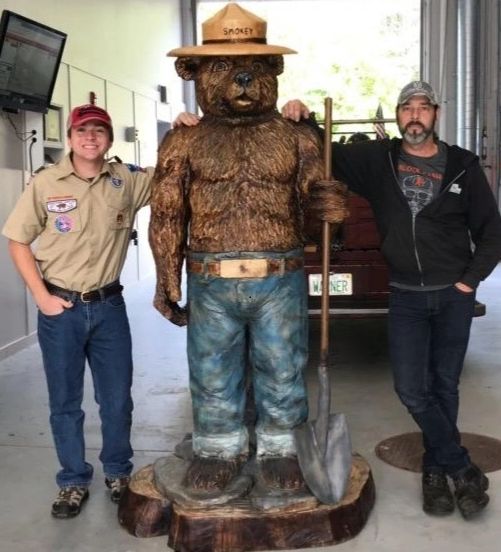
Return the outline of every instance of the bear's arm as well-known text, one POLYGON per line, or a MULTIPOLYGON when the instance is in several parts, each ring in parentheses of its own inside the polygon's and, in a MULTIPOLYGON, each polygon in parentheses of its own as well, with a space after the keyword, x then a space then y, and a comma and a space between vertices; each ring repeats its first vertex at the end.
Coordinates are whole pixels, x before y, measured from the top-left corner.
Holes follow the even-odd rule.
MULTIPOLYGON (((185 190, 189 172, 188 155, 190 141, 188 128, 179 128, 168 133, 164 139, 159 149, 158 158, 152 185, 151 214, 149 229, 149 239, 155 261, 157 274, 157 283, 155 305, 158 309, 157 301, 170 302, 178 302, 181 298, 181 272, 187 236, 187 200, 185 190)), ((167 312, 161 312, 165 316, 169 317, 167 312)))
POLYGON ((306 239, 320 242, 322 234, 322 221, 326 221, 331 224, 339 224, 348 216, 346 188, 342 183, 332 180, 332 177, 325 179, 325 171, 323 155, 323 147, 317 133, 304 123, 298 127, 299 134, 298 146, 300 162, 299 179, 303 216, 303 229, 306 239))
POLYGON ((317 182, 323 178, 323 148, 319 136, 309 127, 304 123, 296 123, 296 128, 298 136, 298 153, 300 161, 298 179, 298 183, 301 199, 303 205, 307 202, 310 189, 317 182))
POLYGON ((300 163, 299 162, 298 183, 299 197, 303 214, 303 231, 307 240, 319 241, 321 234, 321 222, 313 216, 309 207, 309 193, 316 182, 322 180, 324 172, 323 165, 323 150, 319 135, 304 123, 298 123, 295 125, 298 136, 298 152, 300 163))

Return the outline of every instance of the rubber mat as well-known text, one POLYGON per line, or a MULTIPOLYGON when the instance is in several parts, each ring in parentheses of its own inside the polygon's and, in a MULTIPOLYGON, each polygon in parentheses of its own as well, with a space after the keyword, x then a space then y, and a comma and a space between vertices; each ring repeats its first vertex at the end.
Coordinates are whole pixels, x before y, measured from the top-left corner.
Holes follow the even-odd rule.
MULTIPOLYGON (((395 467, 415 472, 421 472, 421 461, 423 452, 421 432, 413 432, 394 436, 381 441, 375 448, 376 455, 383 461, 395 467)), ((501 441, 491 437, 470 433, 461 433, 462 444, 467 448, 470 454, 472 461, 478 465, 483 472, 492 472, 501 469, 501 441)))

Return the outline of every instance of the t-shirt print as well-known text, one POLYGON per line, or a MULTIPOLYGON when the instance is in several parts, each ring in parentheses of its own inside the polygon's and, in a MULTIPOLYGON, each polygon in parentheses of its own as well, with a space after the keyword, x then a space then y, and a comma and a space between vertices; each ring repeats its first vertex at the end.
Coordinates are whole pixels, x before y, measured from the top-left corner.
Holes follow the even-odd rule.
POLYGON ((433 200, 439 192, 442 180, 442 174, 438 171, 409 164, 405 159, 400 159, 398 166, 399 181, 401 188, 409 204, 411 211, 414 216, 424 207, 433 200))

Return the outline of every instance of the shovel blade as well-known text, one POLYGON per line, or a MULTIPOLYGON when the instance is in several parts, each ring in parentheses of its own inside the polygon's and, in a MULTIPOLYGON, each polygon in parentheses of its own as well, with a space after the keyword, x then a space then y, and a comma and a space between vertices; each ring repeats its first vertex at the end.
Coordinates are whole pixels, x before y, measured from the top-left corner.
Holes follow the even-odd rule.
POLYGON ((320 450, 317 439, 315 422, 307 422, 295 429, 295 438, 298 460, 304 479, 314 496, 321 502, 325 504, 335 504, 341 500, 345 493, 350 477, 352 458, 351 440, 344 414, 337 413, 329 415, 328 424, 326 446, 324 451, 320 450))

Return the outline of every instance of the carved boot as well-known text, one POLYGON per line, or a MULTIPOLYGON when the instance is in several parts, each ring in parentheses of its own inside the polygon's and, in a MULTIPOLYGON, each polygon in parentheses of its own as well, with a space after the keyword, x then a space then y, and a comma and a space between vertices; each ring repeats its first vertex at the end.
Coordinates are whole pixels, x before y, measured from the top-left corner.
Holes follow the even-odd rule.
POLYGON ((301 470, 296 457, 284 456, 265 456, 258 458, 258 464, 263 484, 271 489, 292 490, 298 490, 305 489, 306 485, 302 475, 301 470))
POLYGON ((226 486, 238 473, 243 461, 241 457, 230 459, 225 459, 217 457, 207 457, 195 456, 190 463, 182 482, 183 486, 190 489, 201 491, 210 491, 223 490, 226 486))

